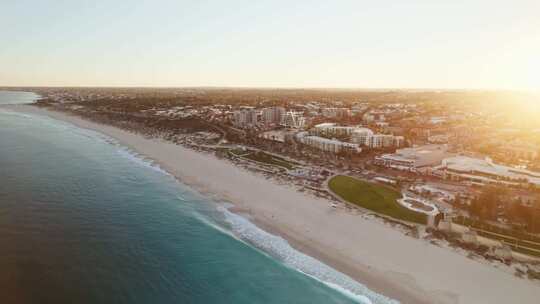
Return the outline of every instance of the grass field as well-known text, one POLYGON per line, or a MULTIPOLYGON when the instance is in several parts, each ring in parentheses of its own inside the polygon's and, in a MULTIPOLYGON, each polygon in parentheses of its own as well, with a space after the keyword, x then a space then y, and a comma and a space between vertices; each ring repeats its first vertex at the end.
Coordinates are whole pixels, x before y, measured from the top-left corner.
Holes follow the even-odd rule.
POLYGON ((243 156, 249 154, 250 154, 254 151, 250 150, 246 150, 238 148, 236 149, 231 149, 227 148, 229 152, 230 153, 231 153, 235 156, 243 156))
POLYGON ((262 152, 256 152, 242 157, 249 159, 263 163, 274 165, 282 167, 289 169, 293 169, 294 167, 294 163, 292 163, 284 159, 262 152))
POLYGON ((292 162, 280 157, 275 156, 261 151, 246 150, 240 149, 228 149, 229 155, 236 157, 240 157, 246 159, 266 164, 288 169, 293 169, 300 164, 292 162))
POLYGON ((397 219, 423 224, 427 223, 427 215, 412 211, 398 204, 396 200, 402 196, 399 192, 391 188, 364 181, 359 180, 351 177, 339 175, 332 178, 329 182, 329 188, 336 194, 345 200, 351 203, 378 213, 390 216, 397 219))

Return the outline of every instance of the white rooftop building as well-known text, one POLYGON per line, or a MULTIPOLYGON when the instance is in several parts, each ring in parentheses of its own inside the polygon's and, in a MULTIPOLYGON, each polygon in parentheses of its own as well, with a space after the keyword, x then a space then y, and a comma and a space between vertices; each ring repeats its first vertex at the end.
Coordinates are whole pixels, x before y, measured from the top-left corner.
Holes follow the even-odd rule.
POLYGON ((322 124, 315 125, 312 130, 315 134, 324 135, 333 135, 337 136, 342 135, 350 135, 356 130, 360 128, 357 126, 339 126, 335 123, 320 123, 322 124))
POLYGON ((367 128, 357 128, 352 132, 351 139, 352 141, 361 145, 368 145, 370 137, 371 137, 375 134, 374 133, 371 129, 367 128))
POLYGON ((340 117, 346 117, 350 116, 350 110, 347 108, 323 108, 322 111, 322 115, 325 117, 333 118, 340 117))
POLYGON ((277 124, 281 123, 282 118, 286 111, 285 108, 281 107, 268 107, 270 108, 266 108, 262 109, 262 118, 265 124, 277 124))
POLYGON ((282 116, 281 125, 286 127, 300 129, 304 127, 305 125, 305 117, 303 117, 301 112, 297 112, 289 111, 282 116))
POLYGON ((344 142, 334 139, 329 139, 322 137, 309 135, 308 132, 301 132, 297 134, 297 139, 303 144, 308 145, 321 150, 334 153, 345 152, 360 153, 361 149, 358 144, 344 142))
POLYGON ((462 181, 467 181, 473 184, 479 185, 494 184, 501 184, 514 185, 522 183, 527 183, 540 185, 540 173, 522 169, 518 169, 493 163, 492 159, 486 158, 484 159, 465 156, 460 155, 443 159, 441 164, 433 169, 434 174, 446 179, 462 181))
POLYGON ((380 165, 397 169, 416 172, 419 168, 435 166, 441 164, 442 160, 450 156, 447 152, 447 145, 426 145, 422 146, 400 149, 396 150, 396 152, 392 154, 384 154, 375 158, 375 163, 380 165))
POLYGON ((398 147, 403 144, 404 140, 403 136, 397 136, 386 134, 375 134, 371 129, 358 126, 339 126, 334 123, 322 123, 313 127, 311 131, 314 135, 331 136, 350 136, 350 141, 361 146, 372 148, 398 147))

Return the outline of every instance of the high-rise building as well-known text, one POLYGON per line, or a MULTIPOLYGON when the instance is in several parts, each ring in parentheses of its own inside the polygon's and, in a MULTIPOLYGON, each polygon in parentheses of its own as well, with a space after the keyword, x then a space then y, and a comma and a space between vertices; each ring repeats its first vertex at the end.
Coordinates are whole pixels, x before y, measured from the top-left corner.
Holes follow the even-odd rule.
POLYGON ((325 117, 331 118, 346 117, 350 116, 350 110, 347 108, 323 108, 322 111, 322 115, 325 117))
POLYGON ((242 128, 250 126, 255 126, 258 122, 258 112, 253 108, 244 108, 244 109, 236 111, 234 111, 234 125, 242 128))
POLYGON ((268 125, 271 124, 280 124, 283 116, 286 112, 285 108, 281 107, 272 107, 268 108, 264 108, 262 111, 262 119, 264 123, 268 125))
POLYGON ((289 111, 284 114, 282 119, 281 124, 282 125, 286 127, 300 129, 304 127, 305 125, 305 119, 302 115, 302 113, 298 112, 289 111))

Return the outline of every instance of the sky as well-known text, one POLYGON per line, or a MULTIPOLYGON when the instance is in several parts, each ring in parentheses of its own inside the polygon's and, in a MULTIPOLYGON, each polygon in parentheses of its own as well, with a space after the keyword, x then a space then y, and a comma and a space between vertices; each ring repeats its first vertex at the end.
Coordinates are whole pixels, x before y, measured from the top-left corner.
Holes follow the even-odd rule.
POLYGON ((540 0, 468 0, 322 1, 240 0, 156 1, 0 0, 0 86, 164 86, 302 87, 387 88, 446 88, 540 90, 540 0))

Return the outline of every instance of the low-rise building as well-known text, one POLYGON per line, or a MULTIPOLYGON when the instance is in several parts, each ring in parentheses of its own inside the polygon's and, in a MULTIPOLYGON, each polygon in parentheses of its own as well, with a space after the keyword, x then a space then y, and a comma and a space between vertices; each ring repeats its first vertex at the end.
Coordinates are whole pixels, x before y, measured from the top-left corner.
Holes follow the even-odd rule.
POLYGON ((323 123, 316 125, 311 129, 312 133, 317 135, 334 136, 348 136, 352 134, 354 132, 359 129, 363 129, 356 126, 339 126, 335 123, 323 123))
POLYGON ((396 152, 392 154, 384 154, 375 158, 375 164, 387 167, 414 172, 424 172, 424 169, 441 164, 442 160, 452 155, 448 153, 446 145, 425 145, 423 146, 400 149, 396 150, 396 152))
POLYGON ((260 134, 259 137, 262 138, 273 141, 278 142, 284 143, 288 133, 286 132, 288 131, 278 130, 274 130, 270 131, 267 131, 260 134))
POLYGON ((375 134, 371 129, 358 126, 339 126, 334 123, 322 123, 315 126, 311 131, 312 135, 317 135, 329 137, 334 136, 350 136, 350 141, 356 144, 374 149, 392 147, 400 147, 403 143, 405 139, 401 136, 395 136, 387 134, 375 134))
POLYGON ((513 157, 528 160, 532 160, 537 159, 540 149, 538 146, 531 144, 519 142, 515 142, 510 144, 505 145, 498 150, 507 157, 513 157))
POLYGON ((433 168, 431 173, 442 178, 457 181, 465 181, 475 185, 499 184, 510 185, 516 185, 526 183, 532 184, 540 186, 540 172, 535 172, 523 169, 519 169, 497 164, 496 164, 489 158, 483 159, 460 155, 449 157, 442 160, 441 164, 433 168))
POLYGON ((374 111, 370 111, 370 112, 364 114, 362 118, 365 123, 370 124, 376 122, 382 122, 386 120, 385 114, 381 112, 374 111))
POLYGON ((405 139, 401 136, 395 136, 387 134, 375 134, 369 137, 368 136, 368 140, 365 145, 369 147, 370 148, 375 149, 393 147, 398 147, 402 145, 404 140, 405 139))
POLYGON ((449 136, 446 134, 439 134, 435 135, 432 135, 428 137, 428 142, 431 143, 439 143, 437 144, 444 143, 448 143, 449 139, 449 136))
POLYGON ((303 144, 308 145, 315 148, 320 150, 334 153, 347 152, 356 153, 360 153, 361 149, 358 144, 344 142, 334 139, 330 139, 322 137, 310 135, 308 132, 301 132, 297 134, 297 140, 303 144))

